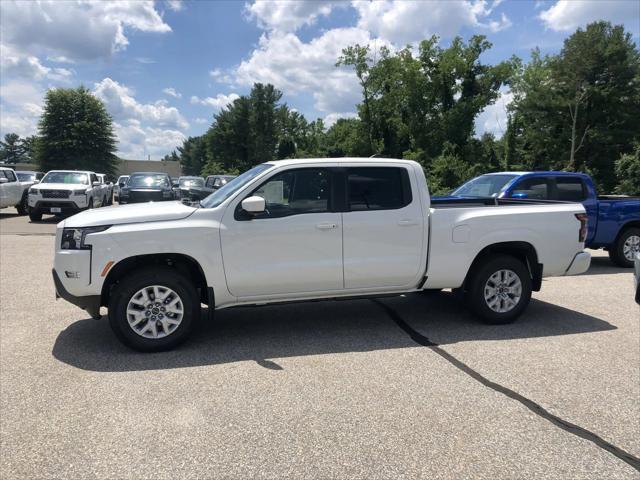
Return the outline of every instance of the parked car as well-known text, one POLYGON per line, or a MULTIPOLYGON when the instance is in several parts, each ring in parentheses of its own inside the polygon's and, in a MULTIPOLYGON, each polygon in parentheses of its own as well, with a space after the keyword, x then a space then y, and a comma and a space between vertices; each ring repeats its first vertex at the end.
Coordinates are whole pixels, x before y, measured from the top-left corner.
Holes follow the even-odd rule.
POLYGON ((19 181, 24 182, 30 182, 37 183, 44 177, 45 173, 37 171, 16 171, 19 181))
POLYGON ((104 205, 111 205, 113 201, 113 182, 109 181, 106 174, 96 173, 97 176, 103 191, 104 196, 103 201, 104 199, 104 205))
POLYGON ((118 178, 116 183, 114 186, 114 199, 115 201, 119 201, 119 193, 121 188, 125 186, 129 178, 129 175, 123 175, 119 177, 118 178))
POLYGON ((33 183, 31 182, 21 182, 13 169, 6 167, 0 167, 0 208, 13 207, 17 209, 19 215, 25 215, 27 212, 26 193, 28 189, 33 183))
POLYGON ((542 277, 581 274, 589 268, 590 254, 583 251, 586 234, 586 209, 578 203, 528 202, 520 200, 474 201, 459 199, 431 202, 422 168, 417 162, 406 160, 340 158, 330 159, 281 160, 258 165, 225 185, 195 207, 178 202, 134 206, 81 213, 57 225, 53 278, 58 295, 99 319, 101 306, 108 307, 110 324, 118 338, 131 347, 147 351, 168 349, 186 339, 199 316, 201 303, 208 303, 210 311, 235 306, 344 297, 369 297, 444 288, 460 288, 472 310, 487 323, 500 324, 514 321, 528 305, 532 291, 541 290, 542 277))
POLYGON ((636 256, 634 262, 634 277, 636 290, 635 297, 636 303, 640 304, 640 253, 636 253, 636 256))
POLYGON ((181 176, 178 180, 178 184, 179 188, 178 193, 178 198, 190 198, 190 190, 193 188, 201 188, 205 186, 205 181, 202 177, 196 176, 181 176))
POLYGON ((439 198, 473 197, 514 198, 536 200, 552 200, 580 202, 585 207, 588 217, 588 232, 586 242, 587 248, 598 249, 602 248, 608 252, 611 260, 621 267, 632 268, 635 254, 640 250, 640 197, 616 196, 598 196, 594 184, 589 176, 581 173, 545 171, 543 172, 504 172, 482 175, 467 182, 452 192, 450 196, 439 198))
POLYGON ((87 209, 103 206, 105 197, 102 186, 95 172, 86 171, 52 170, 43 177, 41 182, 30 187, 28 193, 29 216, 32 221, 40 221, 44 213, 59 215, 74 213, 87 209))
POLYGON ((227 175, 209 175, 205 181, 204 186, 195 186, 190 189, 189 196, 190 200, 195 201, 202 200, 235 178, 235 176, 227 175))
POLYGON ((166 173, 148 172, 138 172, 131 174, 125 186, 120 188, 119 199, 119 204, 135 203, 155 201, 162 201, 175 200, 175 195, 170 178, 166 173))

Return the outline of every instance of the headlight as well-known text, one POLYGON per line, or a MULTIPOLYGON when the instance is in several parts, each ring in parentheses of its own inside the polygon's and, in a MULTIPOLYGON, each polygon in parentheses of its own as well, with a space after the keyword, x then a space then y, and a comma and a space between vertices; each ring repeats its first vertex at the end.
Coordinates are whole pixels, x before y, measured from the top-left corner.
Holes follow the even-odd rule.
POLYGON ((77 190, 73 190, 72 193, 74 195, 83 195, 87 193, 88 189, 79 189, 77 190))
POLYGON ((39 193, 40 192, 36 189, 30 188, 28 191, 28 195, 38 195, 39 193))
POLYGON ((90 250, 91 246, 84 243, 87 235, 107 230, 111 226, 98 226, 96 227, 74 228, 64 228, 63 230, 61 242, 61 249, 68 250, 90 250))

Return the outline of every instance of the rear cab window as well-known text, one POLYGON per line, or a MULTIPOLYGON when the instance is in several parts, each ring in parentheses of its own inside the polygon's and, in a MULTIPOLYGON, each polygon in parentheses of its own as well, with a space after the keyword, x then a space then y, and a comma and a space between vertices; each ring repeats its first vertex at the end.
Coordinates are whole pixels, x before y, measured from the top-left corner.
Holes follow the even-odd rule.
POLYGON ((587 197, 587 189, 582 179, 575 177, 556 177, 556 200, 578 202, 584 201, 587 197))

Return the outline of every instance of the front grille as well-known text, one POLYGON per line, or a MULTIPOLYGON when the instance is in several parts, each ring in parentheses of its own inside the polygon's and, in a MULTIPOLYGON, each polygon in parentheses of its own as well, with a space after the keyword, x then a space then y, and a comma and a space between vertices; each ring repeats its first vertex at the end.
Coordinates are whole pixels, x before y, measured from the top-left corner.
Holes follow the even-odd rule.
POLYGON ((55 198, 60 199, 65 198, 69 198, 71 192, 67 190, 41 190, 41 195, 42 193, 43 198, 55 198))
POLYGON ((164 199, 161 191, 130 191, 129 196, 129 203, 136 202, 160 201, 164 199))

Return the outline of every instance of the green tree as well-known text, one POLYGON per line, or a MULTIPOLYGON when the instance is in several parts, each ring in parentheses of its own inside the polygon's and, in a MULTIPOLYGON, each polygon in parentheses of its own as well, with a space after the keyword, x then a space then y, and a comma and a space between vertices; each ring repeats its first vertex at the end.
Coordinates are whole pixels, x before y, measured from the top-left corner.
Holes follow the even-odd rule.
POLYGON ((29 163, 34 163, 36 158, 36 153, 38 137, 34 135, 23 138, 21 141, 21 145, 23 150, 23 156, 22 161, 29 163))
POLYGON ((37 143, 36 156, 39 168, 44 171, 55 169, 82 169, 112 174, 116 173, 118 160, 115 154, 116 146, 116 139, 113 131, 112 120, 101 101, 90 93, 86 88, 82 86, 74 89, 53 88, 46 93, 44 109, 39 124, 39 138, 37 143))
POLYGON ((200 175, 201 172, 208 160, 204 135, 197 137, 190 137, 186 140, 184 142, 182 146, 178 148, 179 155, 176 155, 180 162, 185 175, 200 175))
POLYGON ((19 135, 12 133, 7 133, 4 137, 4 141, 0 141, 0 157, 6 164, 15 164, 23 160, 24 156, 24 148, 19 135))
POLYGON ((577 31, 565 40, 563 48, 558 55, 543 57, 535 50, 531 62, 523 68, 514 83, 514 101, 510 108, 518 119, 516 147, 528 168, 551 168, 590 172, 600 187, 607 191, 614 190, 617 180, 613 163, 624 154, 632 151, 634 143, 640 136, 640 55, 630 33, 625 33, 623 26, 613 26, 608 22, 595 22, 577 31))
POLYGON ((640 195, 640 144, 636 144, 633 153, 623 155, 615 162, 615 172, 619 182, 616 188, 616 193, 627 195, 640 195))

